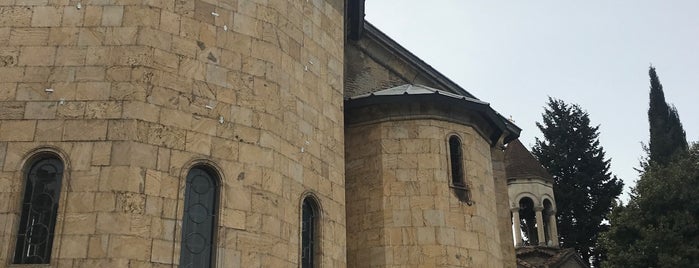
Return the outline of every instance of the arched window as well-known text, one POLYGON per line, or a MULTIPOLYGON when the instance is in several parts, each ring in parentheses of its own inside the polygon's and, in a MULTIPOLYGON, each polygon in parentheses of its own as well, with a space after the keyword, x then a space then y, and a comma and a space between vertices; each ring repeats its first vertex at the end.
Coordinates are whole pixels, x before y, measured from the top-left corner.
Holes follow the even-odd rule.
POLYGON ((215 230, 218 193, 218 178, 215 174, 212 169, 205 166, 195 166, 188 173, 186 180, 183 222, 182 233, 182 243, 180 255, 180 267, 198 267, 205 268, 212 267, 213 259, 213 246, 215 230))
POLYGON ((304 198, 302 205, 301 239, 301 268, 313 268, 317 266, 317 257, 318 237, 319 207, 315 199, 311 195, 304 198))
POLYGON ((458 136, 452 135, 449 139, 450 167, 451 165, 451 180, 452 186, 465 188, 463 163, 462 143, 458 136))
POLYGON ((52 246, 57 214, 63 172, 64 166, 61 160, 53 156, 47 156, 39 158, 32 162, 30 168, 26 170, 25 189, 19 226, 15 250, 14 264, 47 264, 50 262, 52 246))
POLYGON ((520 227, 524 232, 524 245, 539 245, 538 236, 538 230, 536 224, 536 218, 534 206, 534 202, 531 198, 527 197, 522 197, 519 202, 519 209, 520 221, 519 226, 515 225, 515 228, 520 227))

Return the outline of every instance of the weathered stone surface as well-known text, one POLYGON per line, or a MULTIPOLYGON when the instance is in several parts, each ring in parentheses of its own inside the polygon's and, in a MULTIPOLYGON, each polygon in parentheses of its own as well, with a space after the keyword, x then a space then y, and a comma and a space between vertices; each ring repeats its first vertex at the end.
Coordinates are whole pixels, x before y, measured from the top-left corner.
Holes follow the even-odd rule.
POLYGON ((410 266, 440 266, 447 263, 457 266, 466 266, 473 262, 492 267, 503 267, 503 252, 500 245, 500 233, 495 230, 500 220, 495 213, 495 191, 489 146, 488 142, 470 127, 434 120, 396 120, 396 121, 349 127, 346 133, 348 251, 348 266, 361 267, 376 265, 383 267, 399 265, 410 266), (449 135, 460 135, 464 148, 464 165, 467 185, 472 191, 473 206, 469 206, 458 198, 450 187, 448 155, 446 155, 449 135), (404 252, 409 249, 423 258, 412 258, 403 253, 396 258, 396 252, 404 252), (467 253, 455 259, 445 248, 467 253), (367 252, 367 244, 376 250, 367 252), (488 242, 482 246, 481 241, 488 242))

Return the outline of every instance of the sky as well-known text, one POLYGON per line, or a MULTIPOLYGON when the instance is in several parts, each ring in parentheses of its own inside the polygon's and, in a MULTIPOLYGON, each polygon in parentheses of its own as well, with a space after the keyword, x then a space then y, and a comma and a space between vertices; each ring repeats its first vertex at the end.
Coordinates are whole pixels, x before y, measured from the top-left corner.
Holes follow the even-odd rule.
POLYGON ((520 139, 524 145, 530 148, 535 144, 535 137, 543 137, 534 122, 540 122, 548 96, 579 105, 588 112, 592 125, 599 125, 600 141, 611 163, 611 172, 625 182, 623 200, 628 200, 629 189, 639 177, 635 169, 643 155, 642 144, 647 144, 649 135, 647 116, 649 85, 648 68, 651 64, 655 67, 664 89, 666 101, 676 106, 690 142, 699 141, 699 123, 695 118, 699 111, 699 1, 693 0, 652 1, 648 0, 598 0, 576 1, 544 0, 527 1, 423 0, 366 0, 366 20, 440 72, 483 101, 489 102, 494 109, 506 117, 511 118, 523 129, 520 139))

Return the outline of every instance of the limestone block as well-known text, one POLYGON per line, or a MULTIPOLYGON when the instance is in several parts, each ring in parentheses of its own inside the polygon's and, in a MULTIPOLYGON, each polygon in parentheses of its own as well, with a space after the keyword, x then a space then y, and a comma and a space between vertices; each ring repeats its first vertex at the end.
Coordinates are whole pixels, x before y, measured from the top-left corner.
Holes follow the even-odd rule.
POLYGON ((145 184, 145 193, 148 195, 155 196, 159 196, 160 194, 161 179, 162 175, 161 172, 150 169, 148 169, 147 171, 146 169, 145 184))
POLYGON ((157 29, 159 25, 160 19, 160 14, 159 9, 151 7, 143 8, 145 7, 135 5, 133 6, 127 6, 124 8, 123 19, 123 26, 142 26, 151 27, 157 29))
POLYGON ((161 31, 148 28, 141 28, 138 35, 137 43, 140 45, 144 45, 164 50, 170 50, 172 42, 172 35, 166 32, 161 31))
POLYGON ((64 219, 64 223, 62 231, 65 234, 93 234, 95 231, 96 217, 96 213, 66 213, 64 219))
POLYGON ((171 264, 172 262, 172 255, 174 245, 172 241, 157 240, 153 240, 153 244, 150 261, 158 263, 171 264))
POLYGON ((109 119, 120 118, 122 113, 122 106, 120 102, 104 101, 106 102, 88 102, 85 108, 85 117, 89 119, 109 119))
POLYGON ((194 132, 188 131, 186 137, 186 143, 185 147, 187 151, 193 152, 205 155, 210 155, 211 151, 211 136, 194 132))
POLYGON ((128 102, 124 102, 123 107, 123 117, 126 118, 140 119, 146 121, 153 122, 157 122, 159 117, 159 108, 154 105, 136 101, 130 101, 128 102))
POLYGON ((196 53, 198 49, 196 42, 190 39, 184 38, 177 36, 173 36, 171 48, 172 52, 181 55, 189 57, 195 57, 196 53))
POLYGON ((36 127, 35 138, 36 141, 58 141, 62 140, 61 133, 63 133, 64 120, 39 120, 36 127))
POLYGON ((160 147, 159 146, 158 151, 157 170, 164 171, 168 171, 170 158, 171 150, 164 148, 160 147))
POLYGON ((143 122, 139 122, 136 131, 136 136, 137 140, 151 144, 162 146, 172 149, 179 149, 181 150, 185 148, 185 143, 186 131, 158 124, 154 124, 143 122))
POLYGON ((212 157, 224 159, 233 161, 237 160, 239 151, 237 142, 233 142, 229 140, 214 137, 212 140, 212 144, 211 153, 212 157))
POLYGON ((77 26, 81 26, 82 22, 84 18, 84 12, 71 5, 70 5, 63 7, 63 13, 61 26, 70 26, 74 27, 77 26))
POLYGON ((51 68, 49 67, 45 67, 41 66, 43 67, 27 67, 25 68, 25 72, 22 78, 21 77, 22 81, 27 82, 46 82, 48 77, 51 75, 51 68))
POLYGON ((24 118, 29 119, 53 119, 56 115, 57 107, 57 103, 53 102, 27 102, 25 107, 25 111, 24 118))
MULTIPOLYGON (((90 258, 102 258, 106 257, 108 248, 109 236, 107 235, 94 235, 89 237, 88 256, 90 258)), ((90 267, 95 267, 93 266, 87 266, 90 267)))
POLYGON ((87 258, 87 247, 83 246, 88 243, 88 236, 84 235, 61 235, 61 248, 59 258, 87 258))
POLYGON ((107 69, 106 77, 107 81, 128 81, 130 80, 131 72, 131 68, 129 67, 117 66, 112 66, 107 69))
POLYGON ((228 87, 229 85, 227 80, 228 70, 224 68, 212 64, 208 64, 207 66, 206 77, 206 81, 213 84, 224 87, 228 87))
POLYGON ((162 9, 160 15, 160 30, 171 33, 172 34, 177 35, 179 34, 180 24, 180 17, 179 15, 169 11, 162 9))
POLYGON ((168 175, 167 173, 162 173, 160 177, 160 181, 158 182, 158 186, 159 192, 153 194, 161 197, 169 198, 173 199, 178 197, 178 193, 180 184, 180 179, 177 177, 168 175))
POLYGON ((50 28, 50 31, 48 39, 48 45, 61 45, 65 46, 72 45, 77 45, 79 35, 80 31, 80 28, 68 27, 60 27, 56 28, 50 28))
POLYGON ((56 58, 55 64, 59 66, 73 66, 84 65, 86 56, 86 54, 83 48, 69 47, 59 47, 56 58))
MULTIPOLYGON (((242 187, 226 186, 222 189, 225 198, 222 198, 221 202, 223 203, 225 208, 235 209, 242 211, 250 211, 252 204, 252 198, 251 194, 247 192, 242 187)), ((239 174, 238 178, 242 177, 239 174)))
POLYGON ((5 120, 0 123, 0 140, 7 141, 32 141, 36 128, 36 120, 5 120))
POLYGON ((71 185, 71 190, 78 192, 96 192, 98 188, 99 176, 100 171, 99 167, 90 167, 88 170, 72 171, 70 175, 71 185))
POLYGON ((32 10, 30 7, 16 6, 0 6, 0 27, 29 27, 32 17, 32 10))
POLYGON ((248 16, 238 13, 236 13, 234 17, 233 31, 247 35, 251 37, 260 37, 257 33, 258 24, 258 20, 252 17, 248 16))
POLYGON ((102 6, 86 5, 85 9, 83 25, 88 27, 93 26, 100 26, 101 24, 102 18, 101 20, 102 14, 102 6))
MULTIPOLYGON (((200 49, 206 54, 199 54, 201 55, 205 55, 209 56, 209 52, 214 51, 218 52, 218 48, 213 48, 216 42, 216 38, 217 30, 216 26, 209 24, 204 23, 200 23, 200 26, 198 40, 198 45, 200 45, 200 49)), ((203 61, 203 57, 198 57, 198 59, 203 61)), ((214 59, 210 59, 212 62, 218 62, 214 59)), ((216 55, 220 55, 220 53, 216 53, 216 55)))
POLYGON ((180 63, 179 75, 201 81, 204 81, 206 77, 206 66, 204 63, 192 59, 184 58, 180 63))
POLYGON ((13 28, 10 33, 9 38, 9 44, 13 46, 40 46, 47 45, 49 34, 49 28, 13 28))
POLYGON ((100 182, 99 191, 125 191, 135 193, 141 192, 144 184, 144 176, 139 168, 132 168, 125 166, 108 166, 102 168, 102 172, 100 178, 100 182))
POLYGON ((54 6, 37 6, 33 8, 31 24, 32 27, 55 27, 60 26, 61 19, 62 15, 62 9, 54 6))
POLYGON ((166 52, 162 50, 157 49, 154 50, 153 61, 155 67, 161 70, 166 71, 172 73, 177 73, 178 68, 179 64, 179 57, 175 54, 166 52))
POLYGON ((0 81, 7 82, 22 82, 21 80, 23 72, 24 72, 24 68, 20 67, 1 67, 0 65, 0 81))
POLYGON ((9 40, 11 29, 7 27, 0 27, 0 45, 7 45, 9 42, 9 40))
POLYGON ((122 23, 122 19, 124 11, 124 7, 122 6, 105 6, 103 7, 102 16, 102 21, 101 25, 104 26, 120 26, 122 23))
POLYGON ((116 206, 116 196, 114 193, 110 192, 107 193, 99 192, 95 194, 95 211, 111 212, 115 210, 116 206))
POLYGON ((106 28, 100 27, 93 27, 89 28, 80 28, 78 39, 78 46, 99 46, 103 44, 105 39, 106 33, 106 28))
POLYGON ((177 208, 178 208, 177 204, 177 200, 173 199, 167 199, 167 198, 163 200, 163 212, 162 217, 168 219, 173 219, 171 220, 179 219, 175 216, 177 216, 177 208))
MULTIPOLYGON (((76 267, 80 268, 103 267, 128 267, 131 261, 127 259, 80 259, 74 261, 76 267)), ((106 257, 106 253, 105 255, 100 257, 106 257)), ((105 251, 106 252, 106 248, 105 251)))
POLYGON ((130 215, 123 213, 107 213, 101 212, 97 213, 96 228, 96 234, 129 234, 130 232, 131 219, 130 215))
POLYGON ((105 67, 101 66, 87 66, 83 67, 78 67, 75 77, 75 81, 104 81, 106 71, 105 67))
POLYGON ((99 140, 105 140, 107 132, 107 122, 102 120, 66 120, 64 128, 63 139, 69 141, 73 140, 75 141, 86 140, 84 141, 99 140))
POLYGON ((135 133, 137 129, 136 121, 132 120, 109 120, 108 133, 108 140, 126 140, 130 139, 135 136, 135 133))
POLYGON ((54 47, 22 47, 18 62, 19 66, 47 66, 53 64, 55 56, 56 48, 54 47))
POLYGON ((108 45, 127 45, 136 44, 137 39, 138 27, 111 27, 106 30, 106 34, 105 38, 104 43, 108 45))
POLYGON ((80 143, 73 143, 71 147, 68 152, 71 157, 71 170, 81 171, 82 170, 91 170, 91 159, 93 144, 90 142, 82 142, 80 143))
POLYGON ((246 212, 238 210, 230 209, 224 209, 221 220, 221 225, 226 227, 235 229, 244 230, 246 221, 246 212))
POLYGON ((64 101, 64 103, 57 105, 56 117, 64 119, 79 119, 84 117, 86 102, 68 101, 64 101))
POLYGON ((15 92, 17 91, 17 83, 0 83, 0 101, 9 101, 14 100, 15 96, 15 92))
MULTIPOLYGON (((162 197, 152 196, 147 196, 146 198, 145 215, 147 215, 159 217, 162 215, 163 208, 162 207, 163 203, 163 199, 162 197)), ((152 221, 151 225, 154 224, 152 221)))
POLYGON ((108 256, 114 258, 123 258, 135 260, 149 260, 151 255, 151 241, 145 238, 141 238, 137 237, 120 235, 110 236, 108 251, 108 256))

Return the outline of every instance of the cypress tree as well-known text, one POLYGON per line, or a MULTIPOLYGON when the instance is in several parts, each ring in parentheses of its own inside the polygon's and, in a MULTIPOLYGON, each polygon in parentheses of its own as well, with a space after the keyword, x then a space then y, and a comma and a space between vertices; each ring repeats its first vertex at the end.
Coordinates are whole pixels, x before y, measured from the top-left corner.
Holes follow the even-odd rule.
POLYGON ((650 139, 648 148, 649 154, 649 163, 655 163, 664 165, 670 162, 672 156, 680 152, 684 152, 688 150, 688 144, 686 140, 686 135, 679 118, 676 108, 667 104, 665 100, 662 84, 660 82, 654 67, 649 66, 650 85, 648 118, 650 127, 650 139))
POLYGON ((599 262, 602 252, 595 249, 598 233, 606 227, 602 223, 607 220, 614 201, 622 191, 623 183, 609 172, 610 160, 605 158, 605 153, 599 142, 598 126, 591 126, 588 114, 577 105, 569 105, 560 100, 549 98, 548 105, 543 115, 543 123, 536 123, 544 136, 543 141, 536 137, 536 144, 531 151, 554 178, 554 193, 556 197, 556 202, 559 236, 562 247, 575 248, 584 260, 591 260, 595 265, 599 262))

